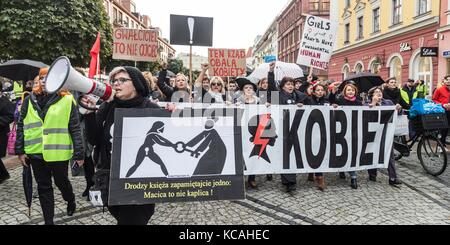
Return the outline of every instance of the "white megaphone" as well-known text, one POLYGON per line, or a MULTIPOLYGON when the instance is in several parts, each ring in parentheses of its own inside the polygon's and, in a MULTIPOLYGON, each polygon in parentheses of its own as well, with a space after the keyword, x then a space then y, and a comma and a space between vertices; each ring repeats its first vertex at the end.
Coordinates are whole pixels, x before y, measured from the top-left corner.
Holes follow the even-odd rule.
MULTIPOLYGON (((69 58, 62 56, 55 60, 49 69, 48 73, 45 80, 45 88, 46 92, 51 93, 55 93, 62 89, 71 90, 77 91, 86 94, 92 94, 97 96, 106 101, 111 97, 112 93, 112 87, 108 85, 98 82, 92 79, 88 78, 84 76, 78 72, 72 67, 69 58)), ((94 110, 97 108, 91 108, 87 107, 81 103, 79 103, 83 107, 90 110, 94 110)))

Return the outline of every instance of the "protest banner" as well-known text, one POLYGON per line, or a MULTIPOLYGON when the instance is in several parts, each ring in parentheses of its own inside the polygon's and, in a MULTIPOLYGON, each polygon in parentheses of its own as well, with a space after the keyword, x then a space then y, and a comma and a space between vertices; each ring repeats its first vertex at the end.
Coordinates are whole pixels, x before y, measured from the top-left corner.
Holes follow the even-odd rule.
POLYGON ((120 28, 114 29, 114 33, 113 54, 113 59, 127 60, 136 61, 153 62, 158 60, 159 53, 158 48, 159 47, 158 40, 158 33, 156 30, 142 29, 133 29, 120 28))
POLYGON ((279 106, 273 105, 269 108, 262 106, 246 106, 242 122, 242 142, 244 158, 246 169, 245 175, 258 174, 276 174, 331 172, 343 172, 381 168, 387 168, 392 148, 397 119, 394 107, 380 107, 372 110, 367 107, 344 107, 337 109, 330 107, 322 107, 305 106, 300 109, 290 106, 279 106))
POLYGON ((328 70, 329 63, 336 41, 338 26, 337 22, 330 21, 330 20, 310 15, 306 15, 304 28, 298 56, 296 63, 302 65, 323 70, 328 70))
POLYGON ((230 108, 226 113, 223 108, 207 110, 187 108, 174 118, 172 114, 164 110, 152 109, 116 109, 115 120, 109 201, 109 205, 125 205, 167 202, 182 202, 245 199, 243 176, 243 166, 240 142, 241 138, 237 121, 239 110, 230 108))
POLYGON ((123 205, 168 202, 181 202, 244 199, 243 175, 312 173, 323 172, 344 172, 383 168, 387 168, 390 158, 397 121, 396 107, 385 106, 376 108, 362 107, 344 107, 336 109, 332 107, 312 106, 297 107, 273 105, 269 107, 256 105, 223 108, 223 105, 201 106, 185 104, 173 113, 157 109, 117 109, 114 130, 109 203, 113 205, 123 205))
POLYGON ((229 77, 233 77, 244 76, 246 73, 246 53, 245 49, 217 49, 209 48, 208 51, 208 58, 210 67, 209 71, 209 75, 212 76, 229 77))

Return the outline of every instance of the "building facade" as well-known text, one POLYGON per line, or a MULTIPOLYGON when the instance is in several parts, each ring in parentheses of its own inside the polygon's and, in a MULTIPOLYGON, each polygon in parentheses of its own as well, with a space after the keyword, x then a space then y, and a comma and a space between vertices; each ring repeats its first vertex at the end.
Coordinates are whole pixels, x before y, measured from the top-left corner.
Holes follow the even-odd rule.
POLYGON ((439 44, 437 30, 439 26, 439 17, 440 1, 432 0, 338 0, 338 16, 339 26, 337 46, 330 63, 329 78, 338 81, 342 81, 351 74, 363 72, 370 72, 379 74, 383 78, 395 77, 400 81, 404 82, 409 79, 423 79, 432 91, 436 86, 438 78, 438 57, 422 57, 421 48, 428 47, 436 48, 439 44))
POLYGON ((304 18, 303 14, 309 14, 329 19, 330 13, 330 0, 292 0, 288 5, 281 13, 277 19, 278 41, 278 60, 291 63, 295 63, 297 60, 301 40, 300 38, 303 32, 304 18))
POLYGON ((257 67, 265 62, 265 57, 269 56, 273 56, 278 57, 278 40, 277 23, 276 18, 271 24, 264 34, 257 41, 252 49, 253 55, 252 53, 253 61, 251 65, 253 69, 257 67))
POLYGON ((150 17, 146 15, 142 15, 138 12, 136 8, 136 4, 131 0, 103 0, 103 3, 110 20, 110 22, 114 28, 146 29, 156 29, 159 33, 158 39, 159 47, 160 59, 165 62, 174 57, 175 57, 176 51, 168 42, 168 41, 161 37, 161 33, 160 29, 156 27, 152 27, 150 17))
MULTIPOLYGON (((208 64, 208 57, 200 56, 202 55, 193 54, 192 57, 192 70, 195 71, 201 71, 201 65, 204 64, 208 64)), ((189 60, 190 54, 188 53, 179 53, 177 57, 177 59, 182 60, 183 64, 183 67, 186 67, 184 68, 189 69, 189 60)))
POLYGON ((438 29, 439 37, 439 47, 438 74, 438 78, 441 79, 447 75, 450 75, 450 0, 441 0, 440 24, 440 28, 438 29))

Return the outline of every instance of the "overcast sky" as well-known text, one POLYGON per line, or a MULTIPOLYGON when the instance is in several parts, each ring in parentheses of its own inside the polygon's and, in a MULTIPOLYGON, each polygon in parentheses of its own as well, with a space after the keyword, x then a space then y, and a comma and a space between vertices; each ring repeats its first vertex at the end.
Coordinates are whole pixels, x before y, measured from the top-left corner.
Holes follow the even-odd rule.
MULTIPOLYGON (((170 14, 187 15, 207 17, 214 17, 213 44, 215 48, 226 48, 247 49, 252 46, 257 35, 262 35, 275 18, 290 0, 134 0, 138 12, 151 16, 151 25, 162 28, 162 36, 170 40, 170 14)), ((197 47, 193 47, 193 52, 207 57, 207 48, 197 47)), ((181 46, 173 45, 177 52, 189 52, 189 46, 181 46)))

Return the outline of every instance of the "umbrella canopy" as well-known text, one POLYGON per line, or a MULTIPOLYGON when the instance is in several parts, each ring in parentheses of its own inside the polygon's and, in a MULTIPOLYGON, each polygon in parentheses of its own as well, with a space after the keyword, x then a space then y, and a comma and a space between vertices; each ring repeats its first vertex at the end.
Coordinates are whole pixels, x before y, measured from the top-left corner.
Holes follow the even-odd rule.
POLYGON ((371 73, 357 73, 359 74, 352 75, 346 78, 346 79, 340 86, 340 92, 344 88, 347 83, 351 81, 355 82, 355 83, 358 88, 360 93, 366 93, 372 88, 384 84, 384 80, 378 75, 371 73))
MULTIPOLYGON (((275 79, 276 81, 280 81, 285 77, 299 78, 304 76, 303 71, 300 67, 300 66, 294 63, 287 63, 279 61, 277 61, 275 67, 275 79)), ((251 73, 249 77, 253 77, 259 79, 266 78, 269 71, 269 63, 264 63, 258 67, 251 73)))
POLYGON ((31 167, 24 167, 26 166, 23 167, 22 178, 24 191, 27 204, 29 211, 28 215, 31 216, 31 207, 33 194, 32 181, 32 176, 31 167))
POLYGON ((47 65, 41 62, 30 60, 11 60, 4 63, 0 65, 0 76, 16 81, 26 81, 33 80, 39 73, 40 68, 47 67, 47 65))

